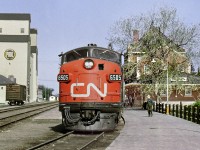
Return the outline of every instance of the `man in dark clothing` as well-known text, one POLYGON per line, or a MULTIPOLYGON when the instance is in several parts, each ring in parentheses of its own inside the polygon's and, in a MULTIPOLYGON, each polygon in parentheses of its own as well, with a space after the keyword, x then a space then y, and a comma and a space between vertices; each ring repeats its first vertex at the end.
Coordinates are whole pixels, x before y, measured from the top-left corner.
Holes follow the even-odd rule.
POLYGON ((148 112, 148 116, 151 117, 153 116, 153 112, 152 114, 153 108, 153 101, 150 96, 149 94, 147 97, 147 105, 146 105, 148 112))

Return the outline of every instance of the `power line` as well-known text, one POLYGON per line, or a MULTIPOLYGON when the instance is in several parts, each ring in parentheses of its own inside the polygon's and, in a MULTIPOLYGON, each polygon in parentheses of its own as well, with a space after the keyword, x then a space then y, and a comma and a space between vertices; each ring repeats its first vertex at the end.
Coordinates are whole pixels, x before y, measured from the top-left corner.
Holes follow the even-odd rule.
POLYGON ((37 79, 40 81, 46 81, 55 82, 56 81, 57 83, 57 80, 47 79, 37 79))
POLYGON ((38 60, 38 62, 60 62, 57 60, 38 60))

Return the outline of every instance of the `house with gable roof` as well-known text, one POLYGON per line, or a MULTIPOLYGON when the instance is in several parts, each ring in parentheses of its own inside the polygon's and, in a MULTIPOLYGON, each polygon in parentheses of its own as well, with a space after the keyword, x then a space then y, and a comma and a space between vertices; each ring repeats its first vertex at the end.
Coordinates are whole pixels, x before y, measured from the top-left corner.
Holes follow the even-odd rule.
POLYGON ((134 29, 133 34, 133 43, 130 44, 125 55, 125 64, 129 64, 129 68, 124 72, 129 71, 131 66, 136 71, 131 71, 132 74, 127 77, 125 74, 126 92, 126 96, 128 100, 136 105, 142 105, 146 99, 146 95, 150 94, 157 103, 161 102, 168 103, 181 103, 187 104, 192 103, 200 99, 200 77, 193 74, 191 74, 191 60, 187 56, 186 51, 172 41, 166 36, 157 28, 152 26, 146 34, 141 38, 139 38, 139 31, 134 29), (146 87, 153 88, 153 90, 147 90, 149 89, 146 87))

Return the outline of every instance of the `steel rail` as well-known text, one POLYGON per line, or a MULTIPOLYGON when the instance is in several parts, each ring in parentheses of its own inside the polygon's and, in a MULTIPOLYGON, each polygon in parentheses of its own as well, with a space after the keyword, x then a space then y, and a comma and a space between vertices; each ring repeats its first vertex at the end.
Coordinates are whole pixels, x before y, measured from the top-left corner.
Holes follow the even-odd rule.
MULTIPOLYGON (((32 107, 43 106, 41 105, 46 105, 50 104, 50 103, 39 103, 35 104, 24 105, 18 106, 20 105, 13 106, 9 106, 9 108, 5 108, 5 107, 2 109, 0 109, 0 113, 4 113, 5 112, 17 110, 24 109, 32 107)), ((55 102, 51 102, 52 105, 52 103, 56 103, 55 102)))
MULTIPOLYGON (((14 117, 20 115, 28 113, 34 111, 39 110, 45 108, 47 108, 51 106, 58 105, 56 104, 50 104, 46 105, 42 105, 35 107, 31 107, 31 110, 29 110, 22 112, 17 113, 12 115, 12 114, 8 116, 4 117, 0 117, 0 120, 4 120, 5 119, 14 117)), ((30 108, 30 107, 23 109, 24 110, 30 108)), ((17 109, 20 110, 21 110, 21 109, 17 109)))
POLYGON ((103 132, 97 136, 92 140, 87 143, 80 148, 77 149, 79 150, 83 150, 93 143, 93 142, 97 142, 95 141, 100 140, 98 139, 104 136, 104 132, 103 132))
MULTIPOLYGON (((74 131, 70 131, 72 132, 69 132, 56 138, 54 138, 52 139, 37 145, 27 149, 25 150, 34 150, 48 145, 59 140, 60 139, 61 139, 73 133, 74 133, 74 131)), ((95 137, 95 138, 91 140, 87 143, 81 147, 79 148, 75 148, 78 150, 83 150, 93 143, 97 141, 98 140, 100 140, 98 139, 104 136, 104 132, 103 132, 101 133, 95 137)))
POLYGON ((42 147, 49 144, 54 142, 69 135, 73 133, 75 131, 71 131, 67 133, 58 137, 47 141, 43 143, 37 145, 33 147, 26 149, 29 150, 34 150, 42 147))
POLYGON ((19 114, 17 120, 15 117, 13 120, 9 120, 5 121, 0 120, 0 128, 1 128, 16 122, 29 118, 33 116, 41 113, 54 108, 58 106, 56 105, 55 107, 54 105, 50 107, 40 108, 40 110, 37 109, 37 110, 29 112, 30 113, 26 112, 24 116, 24 112, 23 114, 19 114))

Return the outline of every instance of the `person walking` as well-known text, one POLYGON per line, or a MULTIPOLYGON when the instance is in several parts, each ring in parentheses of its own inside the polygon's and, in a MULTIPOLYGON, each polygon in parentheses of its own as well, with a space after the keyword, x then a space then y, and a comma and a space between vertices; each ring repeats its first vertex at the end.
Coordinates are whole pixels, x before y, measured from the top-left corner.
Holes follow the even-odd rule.
POLYGON ((153 111, 152 113, 153 109, 153 101, 150 96, 149 94, 147 97, 147 102, 146 107, 148 112, 148 116, 151 117, 153 116, 153 111))

